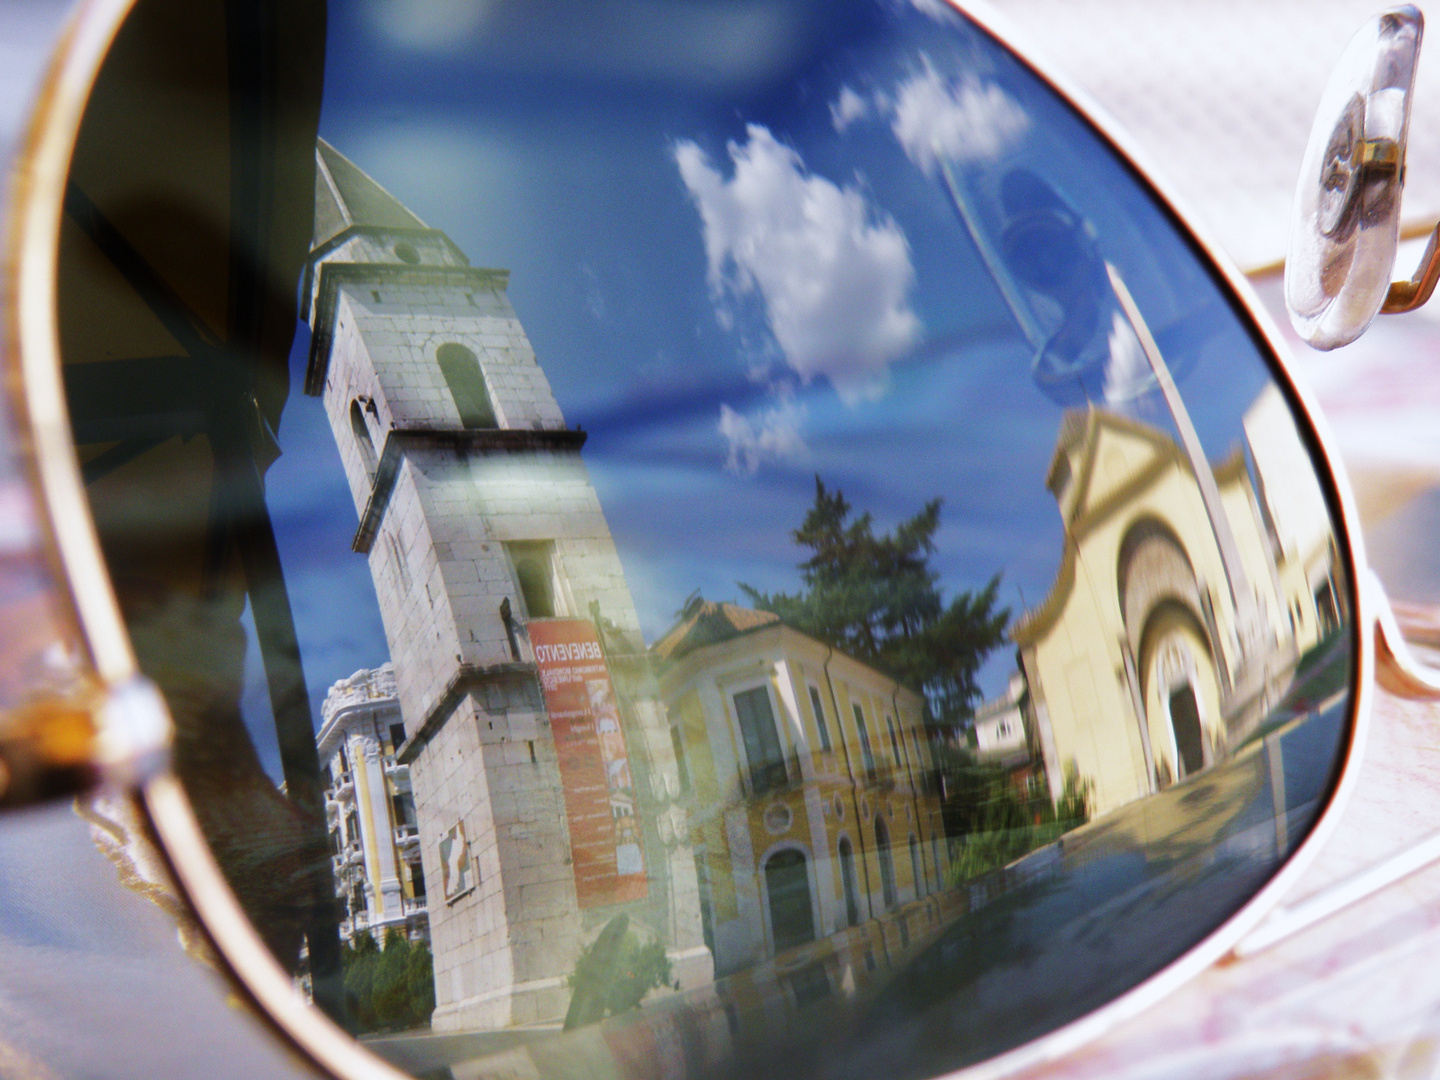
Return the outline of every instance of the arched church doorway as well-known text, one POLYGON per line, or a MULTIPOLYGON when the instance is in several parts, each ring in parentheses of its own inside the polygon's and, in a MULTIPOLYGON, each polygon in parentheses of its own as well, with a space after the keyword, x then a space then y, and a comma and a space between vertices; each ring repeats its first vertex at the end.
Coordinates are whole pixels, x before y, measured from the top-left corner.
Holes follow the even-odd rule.
POLYGON ((1200 770, 1204 766, 1203 740, 1198 703, 1193 685, 1187 681, 1169 694, 1169 710, 1172 729, 1180 762, 1181 775, 1187 775, 1200 770))
POLYGON ((1209 637, 1198 618, 1185 605, 1170 602, 1160 604, 1147 621, 1141 640, 1140 663, 1145 709, 1162 784, 1166 778, 1177 780, 1196 773, 1210 764, 1214 748, 1224 742, 1219 679, 1209 637))

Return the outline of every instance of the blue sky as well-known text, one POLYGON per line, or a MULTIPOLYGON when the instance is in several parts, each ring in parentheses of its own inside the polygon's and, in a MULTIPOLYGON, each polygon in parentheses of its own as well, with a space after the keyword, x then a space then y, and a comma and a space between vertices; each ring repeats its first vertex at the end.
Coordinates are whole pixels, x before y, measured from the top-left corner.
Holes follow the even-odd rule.
MULTIPOLYGON (((990 43, 923 0, 634 3, 533 4, 522 21, 509 0, 378 0, 334 5, 321 134, 480 264, 511 270, 510 296, 568 421, 591 433, 584 456, 615 536, 647 638, 655 639, 694 589, 711 599, 736 599, 738 580, 769 590, 795 588, 800 554, 788 536, 811 502, 817 473, 886 529, 938 495, 944 502, 934 562, 948 595, 1004 573, 1002 600, 1016 612, 1043 599, 1053 578, 1063 539, 1054 500, 1043 484, 1062 410, 1028 375, 1033 353, 945 194, 937 162, 951 162, 991 237, 999 235, 998 178, 1024 168, 1042 177, 1087 223, 1101 256, 1119 267, 1180 380, 1208 454, 1219 459, 1240 439, 1240 416, 1268 377, 1259 356, 1200 265, 1127 171, 1046 88, 990 43), (600 40, 630 42, 612 51, 590 46, 600 40)), ((292 360, 294 389, 279 432, 283 452, 267 482, 315 702, 332 681, 387 657, 365 558, 349 552, 356 517, 319 402, 299 392, 305 333, 292 360)), ((1118 406, 1168 428, 1159 399, 1151 393, 1118 406)), ((1004 648, 986 665, 986 692, 1000 690, 1014 661, 1004 648)), ((1125 350, 1100 334, 1090 346, 1106 354, 1120 386, 1125 350)), ((266 713, 257 664, 246 709, 266 713)), ((1054 314, 1041 299, 1030 307, 1042 323, 1054 314)))

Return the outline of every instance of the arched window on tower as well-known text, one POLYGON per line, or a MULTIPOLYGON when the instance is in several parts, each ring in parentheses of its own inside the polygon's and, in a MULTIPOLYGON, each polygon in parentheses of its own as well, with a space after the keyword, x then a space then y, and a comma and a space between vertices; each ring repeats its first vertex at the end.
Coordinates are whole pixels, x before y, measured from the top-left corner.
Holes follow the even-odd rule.
POLYGON ((513 566, 524 606, 524 614, 527 619, 553 618, 562 613, 557 602, 553 543, 546 541, 509 542, 505 546, 513 566))
POLYGON ((359 399, 353 400, 350 407, 350 422, 366 473, 367 479, 373 482, 377 467, 377 455, 374 443, 364 416, 364 412, 359 399))
POLYGON ((447 343, 438 348, 436 358, 457 409, 463 427, 467 429, 492 429, 498 426, 493 406, 478 359, 471 350, 457 343, 447 343))

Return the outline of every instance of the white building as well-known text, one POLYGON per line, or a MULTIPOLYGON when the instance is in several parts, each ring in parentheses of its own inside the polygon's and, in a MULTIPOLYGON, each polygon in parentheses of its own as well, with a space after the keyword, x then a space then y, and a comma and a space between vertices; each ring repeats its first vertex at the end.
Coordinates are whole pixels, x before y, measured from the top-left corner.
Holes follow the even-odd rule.
POLYGON ((1006 690, 1003 694, 980 705, 975 712, 973 725, 976 742, 976 755, 979 761, 1011 766, 1024 763, 1030 756, 1022 705, 1026 687, 1023 675, 1017 672, 1012 675, 1006 690))
POLYGON ((357 932, 368 929, 380 944, 387 929, 396 929, 411 939, 428 939, 426 887, 420 859, 419 840, 408 767, 395 761, 395 747, 403 742, 403 728, 392 666, 388 664, 374 670, 362 670, 332 685, 322 706, 322 725, 317 742, 326 785, 325 798, 337 894, 341 899, 340 938, 348 943, 357 932))

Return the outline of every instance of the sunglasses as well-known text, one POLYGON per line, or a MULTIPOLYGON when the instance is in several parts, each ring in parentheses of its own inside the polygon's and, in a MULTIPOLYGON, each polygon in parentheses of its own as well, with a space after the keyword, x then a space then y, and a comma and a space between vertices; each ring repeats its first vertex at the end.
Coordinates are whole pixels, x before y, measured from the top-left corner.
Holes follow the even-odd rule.
MULTIPOLYGON (((216 972, 280 1039, 236 1050, 226 1069, 365 1077, 996 1076, 1051 1062, 1229 956, 1251 956, 1440 857, 1432 840, 1288 907, 1281 903, 1334 828, 1354 783, 1374 686, 1433 700, 1440 678, 1411 653, 1365 556, 1346 481, 1319 414, 1245 281, 1198 234, 1093 105, 1024 52, 989 9, 923 0, 726 3, 106 0, 76 14, 15 159, 3 335, 13 380, 1 438, 0 798, 19 821, 79 820, 142 916, 181 937, 159 1000, 198 1010, 176 1029, 223 1030, 191 997, 216 972)), ((1302 174, 1286 288, 1297 332, 1325 349, 1354 340, 1379 311, 1419 307, 1440 275, 1434 240, 1412 282, 1391 284, 1420 15, 1400 7, 1367 23, 1336 71, 1302 174)))

